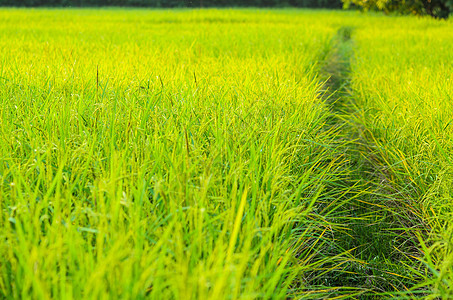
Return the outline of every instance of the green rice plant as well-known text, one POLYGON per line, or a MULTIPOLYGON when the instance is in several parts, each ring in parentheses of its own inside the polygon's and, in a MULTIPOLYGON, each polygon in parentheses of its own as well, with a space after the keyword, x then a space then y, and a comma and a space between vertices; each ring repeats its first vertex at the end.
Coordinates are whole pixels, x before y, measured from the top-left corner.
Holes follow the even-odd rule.
POLYGON ((388 205, 398 207, 401 223, 412 236, 418 236, 417 248, 405 255, 416 256, 422 266, 411 268, 413 272, 425 279, 412 289, 424 288, 423 296, 446 299, 452 297, 453 283, 451 275, 453 271, 452 258, 452 232, 453 216, 451 206, 452 135, 450 125, 452 118, 451 101, 453 94, 453 82, 451 71, 453 58, 451 52, 453 32, 450 20, 440 22, 427 19, 401 18, 376 18, 356 33, 357 50, 352 68, 352 79, 351 88, 357 107, 359 120, 363 127, 363 135, 373 145, 371 151, 375 153, 377 158, 374 163, 376 171, 382 179, 381 185, 395 199, 388 205))
POLYGON ((327 53, 339 17, 331 13, 311 14, 297 11, 209 10, 198 11, 100 10, 22 10, 6 9, 0 11, 0 46, 3 50, 0 65, 0 241, 0 296, 7 298, 59 299, 102 298, 188 298, 211 299, 234 298, 275 298, 328 295, 331 288, 315 287, 316 278, 354 260, 345 249, 332 256, 328 250, 336 247, 332 233, 343 228, 335 213, 345 201, 339 182, 344 172, 344 158, 338 143, 341 131, 327 124, 331 114, 321 98, 321 86, 317 77, 318 63, 327 53))

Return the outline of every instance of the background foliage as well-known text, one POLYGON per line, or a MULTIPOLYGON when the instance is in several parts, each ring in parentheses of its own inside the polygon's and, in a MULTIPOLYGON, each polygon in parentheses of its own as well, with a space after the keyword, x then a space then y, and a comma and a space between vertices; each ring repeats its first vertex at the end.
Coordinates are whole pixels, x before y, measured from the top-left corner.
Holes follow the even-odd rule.
POLYGON ((411 14, 422 15, 427 14, 437 18, 447 18, 453 10, 453 0, 407 0, 403 1, 397 0, 344 0, 345 6, 350 7, 351 5, 360 7, 365 10, 381 10, 387 13, 394 12, 398 12, 404 14, 411 14))
POLYGON ((342 8, 342 0, 0 0, 0 5, 7 6, 93 6, 125 6, 148 7, 228 7, 277 7, 292 6, 297 7, 342 8))
POLYGON ((0 6, 38 7, 36 6, 65 7, 108 6, 120 6, 168 8, 169 7, 291 7, 328 8, 351 8, 358 7, 365 11, 374 10, 380 10, 386 13, 396 12, 402 14, 430 15, 436 18, 448 18, 449 14, 453 11, 453 0, 407 0, 403 1, 397 0, 0 0, 0 6))

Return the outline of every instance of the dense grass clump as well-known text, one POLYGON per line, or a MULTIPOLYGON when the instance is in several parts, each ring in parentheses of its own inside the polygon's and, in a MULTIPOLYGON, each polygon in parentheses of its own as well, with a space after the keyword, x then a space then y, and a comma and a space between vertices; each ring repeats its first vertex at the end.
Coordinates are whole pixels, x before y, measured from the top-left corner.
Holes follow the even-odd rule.
POLYGON ((359 110, 358 118, 363 127, 363 133, 373 152, 375 171, 381 179, 381 187, 391 194, 392 201, 388 206, 393 206, 399 217, 400 224, 417 240, 417 250, 405 251, 406 256, 416 255, 424 268, 412 266, 412 271, 423 278, 414 288, 423 287, 430 297, 451 298, 453 289, 453 238, 452 184, 451 175, 453 156, 451 123, 453 118, 451 103, 453 96, 453 79, 451 71, 453 64, 452 42, 453 34, 451 22, 437 22, 425 19, 400 18, 386 23, 379 20, 374 20, 374 25, 357 32, 356 41, 358 45, 352 71, 352 91, 359 110))
POLYGON ((337 225, 328 217, 338 207, 334 195, 339 193, 327 187, 337 180, 342 158, 335 141, 340 132, 325 125, 330 113, 320 98, 320 84, 316 78, 317 63, 327 52, 334 27, 320 26, 315 15, 298 15, 291 11, 271 13, 248 11, 161 12, 108 10, 38 11, 5 10, 0 13, 0 41, 3 51, 0 73, 1 118, 0 169, 1 189, 0 295, 14 298, 78 298, 111 296, 121 298, 197 298, 201 299, 283 297, 307 289, 324 262, 337 260, 322 254, 332 241, 329 234, 337 225))

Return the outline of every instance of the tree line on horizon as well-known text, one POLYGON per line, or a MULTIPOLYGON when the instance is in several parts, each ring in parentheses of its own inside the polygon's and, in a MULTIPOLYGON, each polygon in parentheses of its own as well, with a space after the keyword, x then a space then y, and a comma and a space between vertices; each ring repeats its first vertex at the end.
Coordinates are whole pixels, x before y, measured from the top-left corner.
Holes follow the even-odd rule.
POLYGON ((374 10, 384 11, 386 13, 391 13, 396 12, 402 14, 425 15, 429 15, 436 18, 446 19, 453 11, 453 0, 403 0, 405 1, 397 0, 343 0, 345 8, 354 7, 359 7, 365 11, 374 10))
POLYGON ((374 10, 383 11, 386 13, 392 13, 422 15, 429 15, 435 18, 444 19, 448 18, 453 11, 453 0, 407 0, 403 1, 399 0, 0 0, 0 6, 27 7, 95 7, 108 6, 141 7, 167 8, 182 7, 294 7, 317 8, 358 8, 364 11, 374 10))
POLYGON ((58 7, 65 6, 63 7, 106 6, 119 6, 168 8, 181 7, 296 7, 319 8, 343 8, 342 0, 0 0, 0 6, 32 7, 37 7, 41 6, 58 7))

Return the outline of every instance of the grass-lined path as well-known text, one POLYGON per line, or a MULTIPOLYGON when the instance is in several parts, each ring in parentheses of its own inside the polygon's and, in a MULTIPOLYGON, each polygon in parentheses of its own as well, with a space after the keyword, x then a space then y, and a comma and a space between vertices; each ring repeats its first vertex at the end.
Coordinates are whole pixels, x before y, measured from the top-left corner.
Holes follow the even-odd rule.
POLYGON ((321 76, 326 79, 325 86, 327 93, 323 96, 334 114, 330 126, 341 128, 343 150, 347 158, 345 183, 350 184, 350 190, 344 196, 350 199, 343 209, 345 230, 337 233, 336 240, 341 249, 349 250, 350 255, 356 259, 346 266, 336 277, 329 274, 328 278, 333 286, 356 287, 362 298, 415 296, 407 291, 422 279, 410 268, 419 269, 421 263, 414 257, 422 257, 414 228, 410 229, 417 222, 424 223, 409 211, 401 210, 399 199, 384 182, 376 163, 383 161, 373 149, 374 145, 363 133, 364 128, 357 115, 363 108, 358 106, 350 91, 351 67, 355 54, 354 27, 341 27, 332 41, 332 45, 321 70, 321 76))
POLYGON ((0 224, 0 298, 66 299, 95 298, 148 299, 177 298, 187 299, 369 297, 419 296, 448 297, 451 292, 451 208, 450 121, 451 78, 447 74, 453 60, 444 45, 452 35, 450 23, 424 19, 398 18, 342 12, 285 10, 125 10, 121 9, 33 10, 1 9, 0 14, 0 224), (440 49, 436 57, 427 46, 432 42, 440 49), (430 88, 422 84, 429 78, 430 88))

